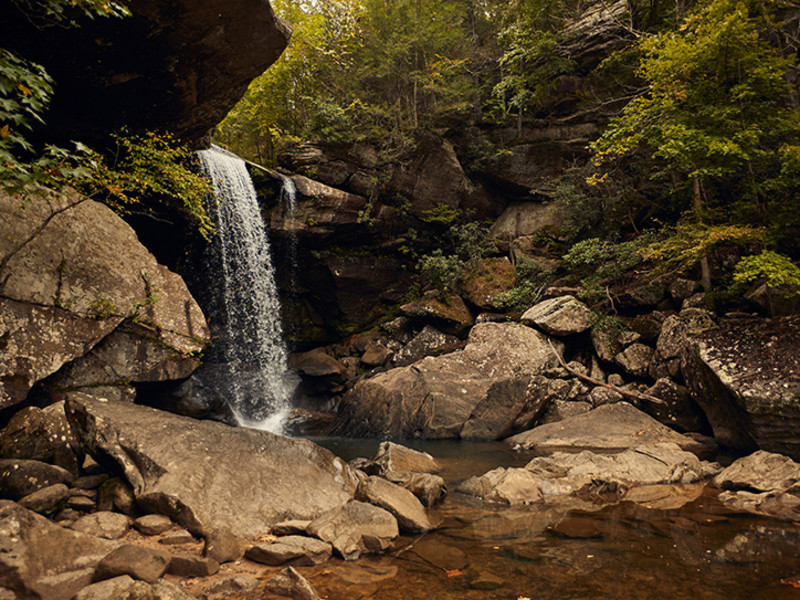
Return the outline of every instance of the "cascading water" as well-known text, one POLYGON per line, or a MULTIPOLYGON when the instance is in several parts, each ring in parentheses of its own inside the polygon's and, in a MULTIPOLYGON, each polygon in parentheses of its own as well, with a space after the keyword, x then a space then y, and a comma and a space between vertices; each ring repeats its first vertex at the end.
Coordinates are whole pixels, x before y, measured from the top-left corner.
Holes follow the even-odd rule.
POLYGON ((280 195, 281 201, 283 203, 286 217, 285 221, 290 223, 288 257, 292 272, 292 278, 296 277, 296 272, 298 267, 297 256, 297 245, 298 243, 295 225, 296 217, 296 201, 297 189, 293 180, 289 177, 279 173, 282 183, 280 195))
POLYGON ((212 181, 218 200, 209 201, 209 214, 215 222, 218 234, 212 239, 207 268, 216 284, 214 307, 211 316, 214 343, 207 360, 212 367, 215 390, 225 398, 239 424, 279 432, 291 406, 291 400, 297 385, 296 376, 287 368, 287 352, 284 342, 280 316, 280 308, 267 234, 251 178, 242 159, 216 146, 198 153, 204 169, 212 181))

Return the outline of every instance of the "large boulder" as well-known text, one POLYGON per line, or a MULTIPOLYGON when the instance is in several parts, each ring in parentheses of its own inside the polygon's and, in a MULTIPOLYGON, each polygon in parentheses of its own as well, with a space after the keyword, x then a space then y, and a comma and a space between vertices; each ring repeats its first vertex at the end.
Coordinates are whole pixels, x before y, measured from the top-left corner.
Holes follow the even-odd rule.
POLYGON ((481 323, 471 329, 468 343, 463 350, 438 357, 428 357, 412 365, 393 369, 357 383, 344 397, 333 431, 337 434, 368 437, 372 436, 419 437, 434 439, 468 437, 475 439, 493 439, 511 433, 517 418, 528 410, 532 397, 524 392, 528 390, 532 375, 557 365, 557 360, 542 334, 523 325, 508 323, 481 323), (476 410, 482 415, 491 414, 493 422, 490 427, 478 427, 480 419, 476 418, 465 433, 464 429, 476 410))
POLYGON ((544 424, 509 438, 505 441, 521 449, 534 449, 540 452, 551 452, 567 449, 575 450, 582 449, 588 450, 621 451, 645 445, 670 442, 679 446, 682 450, 701 453, 707 450, 704 445, 667 427, 625 401, 601 406, 586 413, 571 417, 560 422, 544 424))
POLYGON ((116 543, 63 528, 11 501, 0 500, 0 588, 11 590, 17 600, 68 600, 81 589, 91 583, 96 565, 115 548, 116 543))
POLYGON ((75 193, 66 192, 57 196, 30 195, 25 202, 6 194, 0 194, 0 216, 5 226, 0 241, 0 333, 5 342, 0 350, 0 409, 22 402, 35 383, 58 372, 48 389, 54 390, 104 386, 127 387, 133 383, 187 377, 197 365, 196 354, 203 349, 209 335, 205 319, 181 278, 156 262, 155 258, 141 245, 132 229, 107 207, 75 193))
POLYGON ((708 330, 691 337, 684 351, 682 362, 685 379, 705 413, 719 443, 739 451, 765 450, 800 457, 800 440, 796 435, 800 422, 800 360, 796 341, 800 335, 800 316, 773 319, 739 320, 723 322, 718 329, 708 330))
POLYGON ((124 4, 131 9, 132 17, 124 19, 82 19, 80 28, 46 27, 12 3, 1 6, 0 17, 7 29, 3 45, 43 65, 58 84, 58 90, 48 113, 47 125, 65 139, 79 139, 90 142, 125 125, 150 130, 168 130, 189 141, 196 142, 203 138, 221 121, 243 94, 249 82, 276 60, 286 45, 291 31, 289 26, 274 14, 268 2, 261 0, 182 0, 166 3, 155 0, 130 0, 124 4))
POLYGON ((223 527, 241 538, 269 534, 270 526, 286 518, 313 518, 325 511, 341 506, 352 498, 356 482, 348 466, 329 452, 308 441, 291 439, 247 428, 233 428, 221 423, 195 420, 128 403, 70 400, 67 404, 67 414, 79 440, 98 461, 116 463, 132 486, 138 504, 147 511, 166 514, 198 536, 223 527))

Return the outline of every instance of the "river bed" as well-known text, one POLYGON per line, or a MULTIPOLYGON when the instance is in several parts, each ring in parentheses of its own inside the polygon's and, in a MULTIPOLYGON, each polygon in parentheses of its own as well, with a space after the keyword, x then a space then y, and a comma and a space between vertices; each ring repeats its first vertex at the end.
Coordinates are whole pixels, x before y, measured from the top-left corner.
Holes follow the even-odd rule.
MULTIPOLYGON (((459 481, 499 466, 523 466, 532 456, 515 453, 502 443, 422 442, 408 445, 429 452, 440 462, 450 493, 445 501, 430 512, 442 522, 436 530, 420 537, 401 537, 393 553, 347 563, 337 560, 302 572, 322 596, 330 600, 383 599, 511 599, 528 598, 537 600, 620 599, 706 599, 711 600, 800 598, 800 535, 800 524, 733 513, 716 501, 716 491, 699 486, 654 486, 634 502, 607 504, 587 501, 519 508, 485 506, 453 491, 459 481)), ((315 439, 346 460, 374 455, 379 441, 315 439)))

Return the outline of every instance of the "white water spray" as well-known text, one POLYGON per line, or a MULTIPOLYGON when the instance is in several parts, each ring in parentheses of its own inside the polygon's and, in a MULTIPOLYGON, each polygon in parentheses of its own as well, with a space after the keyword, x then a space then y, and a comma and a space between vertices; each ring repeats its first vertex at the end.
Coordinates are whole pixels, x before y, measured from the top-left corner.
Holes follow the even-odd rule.
POLYGON ((198 152, 205 171, 212 180, 219 201, 210 201, 208 209, 218 231, 212 242, 211 263, 208 267, 216 276, 219 298, 213 318, 216 332, 212 359, 217 367, 217 380, 224 388, 223 392, 239 424, 281 433, 283 421, 291 409, 291 402, 297 383, 296 376, 287 368, 287 355, 281 323, 279 302, 267 234, 252 182, 244 161, 235 155, 213 145, 212 149, 198 152))

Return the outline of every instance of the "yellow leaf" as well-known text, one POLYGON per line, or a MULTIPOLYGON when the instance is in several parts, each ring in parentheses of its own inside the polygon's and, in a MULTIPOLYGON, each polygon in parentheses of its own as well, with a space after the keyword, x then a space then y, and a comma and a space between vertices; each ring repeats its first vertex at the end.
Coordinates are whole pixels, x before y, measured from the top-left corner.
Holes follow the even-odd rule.
POLYGON ((10 129, 8 123, 1 128, 0 129, 0 137, 7 137, 10 133, 10 129))
POLYGON ((24 96, 30 96, 32 92, 31 92, 30 88, 29 88, 23 84, 19 84, 18 87, 24 96))

